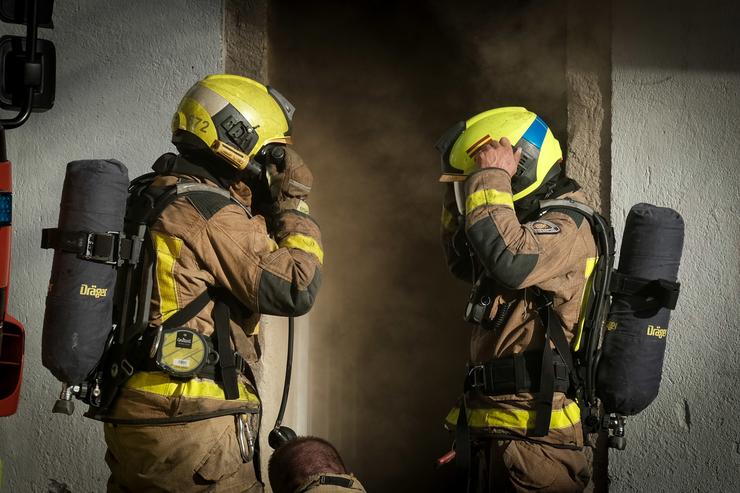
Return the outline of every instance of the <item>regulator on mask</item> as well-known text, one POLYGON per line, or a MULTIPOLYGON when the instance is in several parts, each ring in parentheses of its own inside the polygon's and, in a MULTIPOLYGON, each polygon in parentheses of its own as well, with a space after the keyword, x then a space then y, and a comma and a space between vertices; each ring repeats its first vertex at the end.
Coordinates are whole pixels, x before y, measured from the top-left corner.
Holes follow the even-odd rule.
POLYGON ((275 213, 275 199, 274 194, 271 189, 272 177, 277 173, 285 172, 285 149, 283 144, 268 144, 261 149, 253 158, 250 158, 249 164, 244 168, 242 180, 248 185, 251 190, 253 195, 252 206, 254 212, 258 214, 269 216, 275 213))

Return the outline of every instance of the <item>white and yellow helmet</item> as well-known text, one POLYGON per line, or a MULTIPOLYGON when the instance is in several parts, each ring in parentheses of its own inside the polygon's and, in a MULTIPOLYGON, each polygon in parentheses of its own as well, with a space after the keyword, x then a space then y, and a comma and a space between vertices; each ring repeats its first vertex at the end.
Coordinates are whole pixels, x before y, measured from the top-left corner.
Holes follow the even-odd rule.
POLYGON ((559 143, 543 120, 535 114, 522 107, 503 107, 490 110, 474 116, 466 121, 457 123, 442 136, 436 146, 442 156, 442 171, 441 182, 460 182, 477 169, 472 157, 484 144, 506 137, 514 147, 522 150, 517 173, 512 179, 512 192, 514 202, 533 193, 543 184, 552 179, 553 167, 562 160, 562 151, 559 143))
POLYGON ((172 121, 173 143, 202 143, 239 170, 246 168, 253 157, 268 144, 291 144, 292 119, 295 109, 288 100, 275 90, 246 77, 222 74, 208 76, 194 85, 185 95, 179 105, 172 121))

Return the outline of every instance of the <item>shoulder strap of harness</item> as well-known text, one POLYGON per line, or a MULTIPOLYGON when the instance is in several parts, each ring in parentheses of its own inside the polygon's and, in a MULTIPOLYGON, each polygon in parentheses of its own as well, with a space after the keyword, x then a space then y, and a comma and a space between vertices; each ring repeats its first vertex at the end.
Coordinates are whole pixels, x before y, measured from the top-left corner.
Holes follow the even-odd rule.
POLYGON ((552 406, 555 387, 554 356, 550 341, 552 341, 556 351, 567 367, 571 382, 577 389, 579 385, 579 378, 574 365, 572 354, 559 317, 552 305, 552 300, 549 295, 538 289, 533 289, 537 300, 539 313, 545 329, 545 334, 540 373, 540 388, 536 395, 536 410, 535 427, 530 436, 537 437, 546 436, 549 432, 550 420, 552 412, 552 406))

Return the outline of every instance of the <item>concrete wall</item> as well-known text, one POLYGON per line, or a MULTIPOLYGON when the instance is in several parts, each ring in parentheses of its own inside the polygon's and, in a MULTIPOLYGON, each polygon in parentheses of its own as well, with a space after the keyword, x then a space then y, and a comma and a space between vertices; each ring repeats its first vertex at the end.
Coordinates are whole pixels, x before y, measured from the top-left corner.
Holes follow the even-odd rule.
POLYGON ((740 482, 740 394, 736 391, 740 375, 740 334, 738 330, 740 282, 740 70, 739 4, 715 0, 703 3, 699 12, 694 2, 661 0, 654 2, 614 2, 612 132, 612 220, 620 226, 632 204, 645 201, 677 209, 686 221, 686 237, 680 275, 682 294, 670 325, 661 393, 649 409, 628 422, 628 447, 624 452, 610 452, 611 491, 736 491, 740 482))
MULTIPOLYGON (((55 226, 66 161, 83 158, 116 158, 127 164, 131 177, 144 173, 159 154, 169 150, 169 125, 176 103, 189 86, 204 74, 223 70, 222 38, 223 8, 221 3, 192 0, 153 2, 142 0, 110 3, 76 0, 55 3, 54 31, 41 30, 41 36, 53 40, 57 48, 57 86, 55 107, 47 113, 32 115, 31 121, 19 129, 8 132, 8 151, 15 172, 13 275, 9 311, 24 323, 27 331, 26 363, 20 408, 16 416, 0 419, 0 460, 4 461, 5 478, 3 491, 23 493, 45 491, 51 479, 67 484, 75 493, 103 491, 108 472, 103 459, 104 449, 101 424, 83 418, 80 404, 74 416, 52 415, 50 411, 61 386, 41 365, 41 332, 46 288, 53 254, 39 249, 41 228, 55 226)), ((4 32, 20 33, 20 26, 1 25, 4 32)))

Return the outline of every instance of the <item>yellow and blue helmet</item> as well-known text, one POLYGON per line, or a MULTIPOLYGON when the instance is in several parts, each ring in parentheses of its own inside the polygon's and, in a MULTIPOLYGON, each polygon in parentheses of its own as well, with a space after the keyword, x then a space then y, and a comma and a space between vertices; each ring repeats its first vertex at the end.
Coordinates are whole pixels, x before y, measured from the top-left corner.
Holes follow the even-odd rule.
POLYGON ((539 116, 522 107, 502 107, 483 112, 465 121, 458 122, 441 137, 436 146, 441 154, 442 168, 441 182, 462 182, 477 168, 472 156, 483 146, 491 142, 506 137, 514 147, 522 150, 517 172, 512 179, 512 192, 514 202, 533 193, 560 172, 555 166, 562 160, 562 151, 559 143, 547 125, 539 116))
POLYGON ((248 78, 235 75, 209 75, 193 85, 180 102, 172 121, 172 140, 176 145, 182 143, 202 145, 210 149, 238 169, 245 169, 253 157, 269 144, 291 144, 292 119, 295 109, 289 101, 274 89, 248 78))

